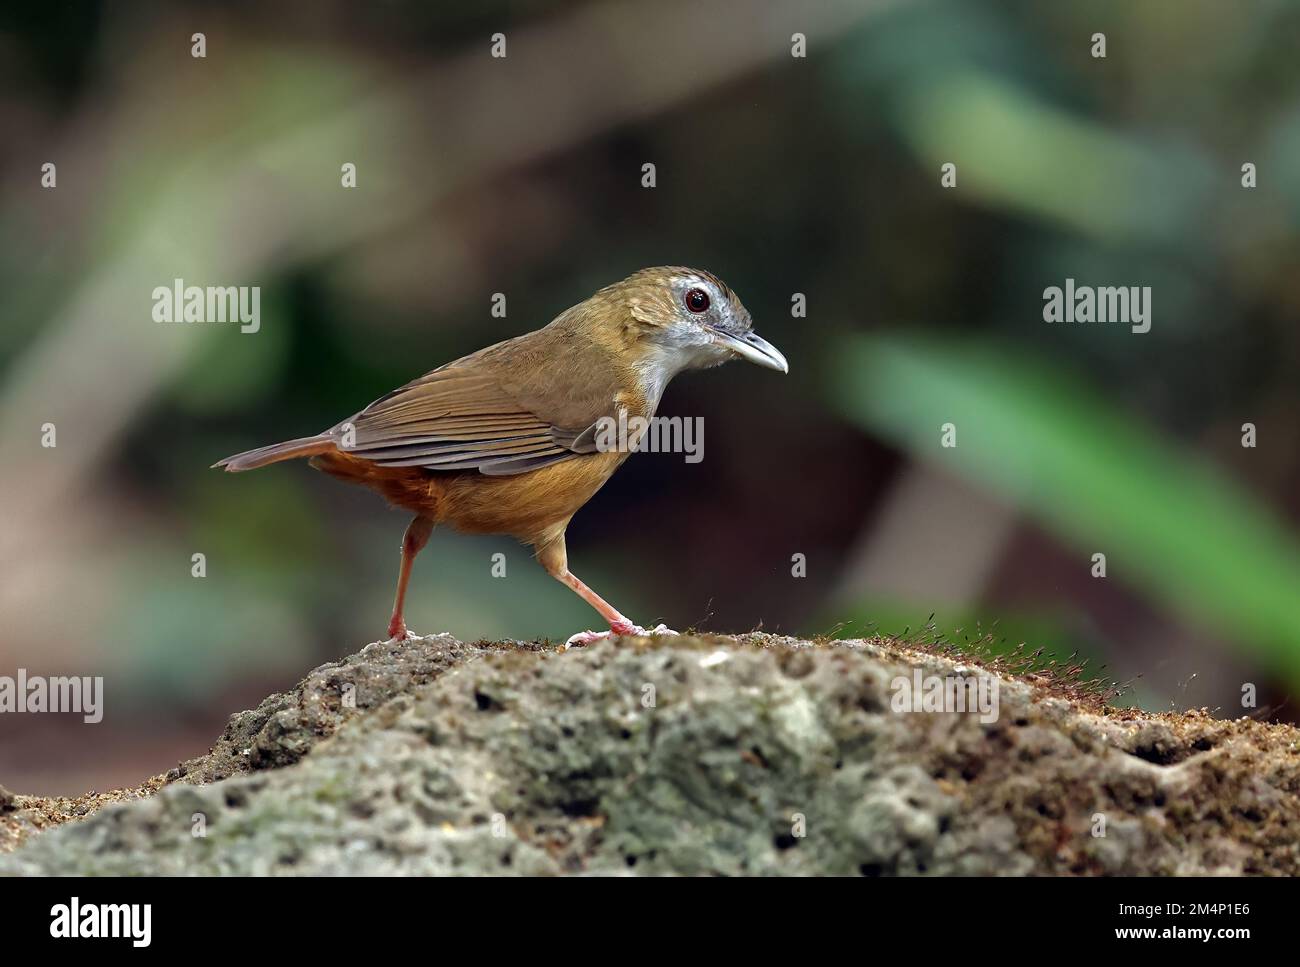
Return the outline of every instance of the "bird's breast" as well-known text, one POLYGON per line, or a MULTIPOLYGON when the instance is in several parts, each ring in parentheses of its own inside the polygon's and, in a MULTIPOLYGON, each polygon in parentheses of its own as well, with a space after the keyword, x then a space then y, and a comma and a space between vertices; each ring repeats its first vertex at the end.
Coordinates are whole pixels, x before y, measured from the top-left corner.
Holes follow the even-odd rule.
POLYGON ((443 485, 438 520, 466 533, 507 534, 529 543, 559 523, 566 521, 598 491, 628 455, 624 452, 598 452, 574 457, 528 473, 505 477, 490 477, 479 474, 466 474, 448 478, 443 485))

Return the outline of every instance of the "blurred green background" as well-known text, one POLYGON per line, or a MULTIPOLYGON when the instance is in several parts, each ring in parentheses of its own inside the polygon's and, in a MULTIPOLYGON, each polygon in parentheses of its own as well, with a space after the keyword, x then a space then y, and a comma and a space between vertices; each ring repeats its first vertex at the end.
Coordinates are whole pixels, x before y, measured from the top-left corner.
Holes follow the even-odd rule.
MULTIPOLYGON (((596 289, 648 264, 696 264, 724 277, 792 365, 788 378, 741 364, 677 379, 660 413, 705 417, 705 460, 638 454, 572 522, 572 569, 641 624, 849 636, 934 626, 935 634, 1079 654, 1132 686, 1126 702, 1295 720, 1300 682, 1300 554, 1297 550, 1300 221, 1300 5, 1282 0, 1099 2, 593 2, 303 2, 6 4, 0 24, 0 673, 104 675, 105 722, 91 729, 72 716, 0 716, 0 783, 22 793, 71 793, 133 782, 204 750, 229 715, 383 633, 406 519, 372 496, 291 463, 232 478, 207 467, 231 452, 323 429, 404 381, 466 352, 539 326, 596 289), (179 277, 194 285, 261 285, 261 330, 154 323, 151 291, 179 277), (1153 329, 1044 323, 1042 290, 1069 277, 1088 285, 1151 286, 1153 329), (940 426, 957 425, 958 447, 940 448, 940 426), (342 164, 356 164, 358 188, 340 187, 342 164), (1258 686, 1258 707, 1242 709, 1242 684, 1258 686), (643 163, 656 164, 657 188, 640 187, 643 163), (1258 166, 1258 188, 1241 187, 1245 162, 1258 166), (42 424, 56 424, 58 447, 41 447, 42 424), (40 186, 44 163, 57 164, 57 188, 40 186), (495 32, 506 34, 507 58, 489 56, 495 32), (946 162, 957 165, 957 188, 939 186, 946 162), (191 57, 193 32, 206 34, 207 57, 191 57), (807 57, 790 55, 794 32, 808 37, 807 57), (1090 56, 1096 31, 1107 35, 1105 60, 1090 56), (191 577, 192 554, 206 555, 207 577, 191 577), (1258 446, 1242 447, 1242 423, 1256 425, 1258 446), (792 294, 807 296, 807 317, 792 317, 792 294), (1107 578, 1091 576, 1096 552, 1107 554, 1107 578), (507 318, 490 314, 496 292, 507 295, 507 318)), ((439 532, 417 562, 407 618, 418 633, 561 640, 599 620, 510 541, 439 532), (506 554, 506 578, 490 576, 496 552, 506 554)))

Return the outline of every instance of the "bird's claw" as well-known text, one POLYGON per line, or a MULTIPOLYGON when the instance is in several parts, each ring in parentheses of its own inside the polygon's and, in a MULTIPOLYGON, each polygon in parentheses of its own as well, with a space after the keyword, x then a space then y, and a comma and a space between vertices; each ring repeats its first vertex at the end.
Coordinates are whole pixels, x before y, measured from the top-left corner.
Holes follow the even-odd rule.
POLYGON ((575 645, 589 645, 599 641, 614 637, 644 637, 666 635, 674 636, 680 634, 661 623, 653 628, 648 630, 638 625, 630 624, 612 627, 609 631, 601 632, 585 631, 572 635, 559 650, 564 651, 575 645))
POLYGON ((647 630, 639 626, 633 625, 631 630, 625 633, 632 636, 678 636, 679 632, 669 628, 665 624, 661 623, 654 628, 647 630))

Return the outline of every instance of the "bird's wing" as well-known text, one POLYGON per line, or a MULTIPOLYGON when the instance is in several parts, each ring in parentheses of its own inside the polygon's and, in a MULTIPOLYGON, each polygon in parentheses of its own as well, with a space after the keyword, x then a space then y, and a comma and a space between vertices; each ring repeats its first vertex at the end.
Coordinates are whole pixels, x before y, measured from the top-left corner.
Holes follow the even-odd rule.
POLYGON ((346 453, 388 467, 421 467, 433 470, 476 470, 491 476, 520 474, 595 450, 591 427, 604 413, 596 398, 575 400, 558 386, 553 391, 564 403, 555 406, 548 392, 537 393, 535 372, 522 382, 512 379, 498 346, 439 368, 376 401, 351 418, 328 431, 346 453))

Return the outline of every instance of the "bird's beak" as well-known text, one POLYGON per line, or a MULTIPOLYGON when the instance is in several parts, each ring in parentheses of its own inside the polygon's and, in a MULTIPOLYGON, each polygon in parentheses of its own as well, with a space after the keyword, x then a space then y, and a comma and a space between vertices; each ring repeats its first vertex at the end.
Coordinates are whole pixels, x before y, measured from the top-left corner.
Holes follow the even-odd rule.
POLYGON ((718 329, 712 329, 715 344, 726 348, 749 361, 761 366, 773 369, 783 373, 788 373, 789 369, 787 360, 777 348, 753 332, 737 335, 718 329))

